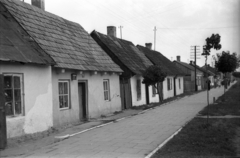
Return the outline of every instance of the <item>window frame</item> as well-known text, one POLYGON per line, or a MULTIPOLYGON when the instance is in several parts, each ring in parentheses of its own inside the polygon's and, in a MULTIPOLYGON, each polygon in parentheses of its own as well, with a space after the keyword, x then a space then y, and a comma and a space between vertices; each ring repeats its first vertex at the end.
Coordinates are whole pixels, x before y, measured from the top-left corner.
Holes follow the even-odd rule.
POLYGON ((172 90, 172 78, 167 78, 167 87, 168 91, 172 90))
POLYGON ((60 110, 66 110, 71 108, 71 102, 70 97, 71 99, 70 95, 71 97, 70 92, 71 92, 70 89, 70 81, 68 80, 58 80, 58 93, 59 107, 60 110), (68 106, 66 107, 62 107, 61 109, 60 105, 60 88, 59 83, 67 83, 68 90, 68 94, 62 94, 61 95, 62 96, 66 96, 67 95, 68 97, 68 106))
POLYGON ((104 101, 111 101, 110 94, 110 83, 109 79, 103 79, 103 93, 104 101), (108 94, 106 96, 109 98, 105 98, 105 92, 108 94), (105 85, 107 86, 105 90, 104 82, 105 83, 107 83, 105 85))
POLYGON ((137 79, 136 87, 137 95, 137 101, 141 100, 142 97, 140 96, 142 96, 141 91, 141 79, 137 79))
MULTIPOLYGON (((24 116, 25 114, 25 102, 24 95, 25 97, 24 88, 24 74, 22 73, 18 73, 10 72, 12 73, 6 72, 1 74, 3 74, 3 77, 7 76, 11 76, 12 78, 12 83, 11 88, 8 89, 11 89, 12 93, 12 106, 14 110, 13 111, 13 115, 7 115, 6 113, 6 117, 10 118, 13 117, 24 116), (16 76, 20 77, 20 88, 17 89, 20 89, 20 93, 21 105, 21 112, 20 114, 16 114, 15 105, 15 101, 16 103, 15 99, 14 90, 15 90, 14 86, 14 82, 13 79, 14 81, 13 77, 16 76)), ((7 88, 3 87, 4 91, 5 91, 5 89, 7 88)), ((5 107, 6 105, 6 99, 5 101, 5 107)), ((5 82, 4 85, 5 87, 5 82)), ((5 95, 5 92, 4 93, 5 95)))

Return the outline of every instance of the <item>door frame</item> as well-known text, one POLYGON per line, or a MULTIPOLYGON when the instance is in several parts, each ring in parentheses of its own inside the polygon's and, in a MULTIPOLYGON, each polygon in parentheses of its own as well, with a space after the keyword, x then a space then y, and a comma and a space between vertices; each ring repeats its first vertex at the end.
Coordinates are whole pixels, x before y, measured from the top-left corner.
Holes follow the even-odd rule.
POLYGON ((132 98, 131 83, 131 78, 120 78, 120 94, 121 98, 122 110, 126 109, 130 109, 132 106, 132 98), (127 104, 128 106, 128 101, 126 97, 124 96, 126 96, 126 92, 129 93, 129 97, 130 99, 129 104, 130 104, 128 108, 127 104), (129 90, 128 92, 125 88, 127 87, 124 85, 128 85, 129 90))
MULTIPOLYGON (((85 85, 85 99, 86 113, 86 119, 89 119, 89 115, 88 100, 88 80, 78 80, 78 86, 80 82, 81 83, 84 83, 85 85)), ((80 107, 79 100, 79 92, 78 95, 78 104, 80 107)), ((78 89, 79 91, 79 86, 78 89)), ((79 111, 80 113, 80 108, 79 111)), ((79 119, 81 119, 80 117, 79 119)))

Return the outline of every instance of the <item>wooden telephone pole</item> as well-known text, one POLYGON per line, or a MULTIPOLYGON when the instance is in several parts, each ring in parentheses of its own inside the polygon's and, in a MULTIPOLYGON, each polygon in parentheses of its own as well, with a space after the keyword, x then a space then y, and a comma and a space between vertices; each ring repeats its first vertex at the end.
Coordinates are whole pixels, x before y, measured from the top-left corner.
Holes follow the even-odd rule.
POLYGON ((196 67, 197 63, 197 59, 200 59, 200 55, 199 52, 200 54, 199 49, 200 51, 199 46, 195 45, 196 46, 191 46, 191 53, 194 53, 190 55, 190 59, 194 58, 194 62, 195 72, 195 91, 198 91, 197 78, 196 67), (193 51, 195 52, 192 52, 193 51))

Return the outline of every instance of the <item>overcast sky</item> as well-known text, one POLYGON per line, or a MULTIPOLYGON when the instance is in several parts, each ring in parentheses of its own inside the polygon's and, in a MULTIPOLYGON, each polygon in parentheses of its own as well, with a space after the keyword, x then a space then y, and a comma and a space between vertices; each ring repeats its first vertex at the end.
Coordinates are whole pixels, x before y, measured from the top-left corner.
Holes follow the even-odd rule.
MULTIPOLYGON (((131 41, 136 45, 144 45, 149 42, 153 43, 153 49, 154 47, 154 27, 156 26, 157 30, 156 35, 156 51, 160 52, 171 60, 175 60, 177 55, 181 55, 181 61, 185 62, 189 62, 190 58, 190 46, 199 45, 202 53, 202 47, 205 43, 205 39, 213 34, 220 33, 222 48, 218 53, 228 49, 231 52, 240 52, 239 41, 240 43, 240 26, 240 0, 45 0, 45 10, 71 21, 77 22, 90 33, 94 30, 106 34, 106 26, 117 26, 117 36, 120 37, 120 31, 119 26, 123 26, 122 31, 122 38, 131 41)), ((205 60, 202 56, 197 60, 197 64, 201 66, 204 65, 205 60)), ((210 64, 213 58, 209 56, 208 61, 210 64)), ((32 0, 25 0, 29 4, 32 0)), ((211 56, 217 52, 213 50, 211 56)))

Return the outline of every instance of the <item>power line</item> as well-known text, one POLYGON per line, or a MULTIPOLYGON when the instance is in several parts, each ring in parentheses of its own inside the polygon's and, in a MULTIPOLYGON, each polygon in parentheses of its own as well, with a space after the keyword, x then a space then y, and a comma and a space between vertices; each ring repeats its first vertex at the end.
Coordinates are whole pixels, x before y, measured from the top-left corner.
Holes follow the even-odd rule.
POLYGON ((225 27, 221 27, 207 28, 157 28, 160 29, 174 29, 187 30, 194 30, 207 29, 216 29, 227 28, 231 28, 240 27, 240 26, 229 26, 225 27))

